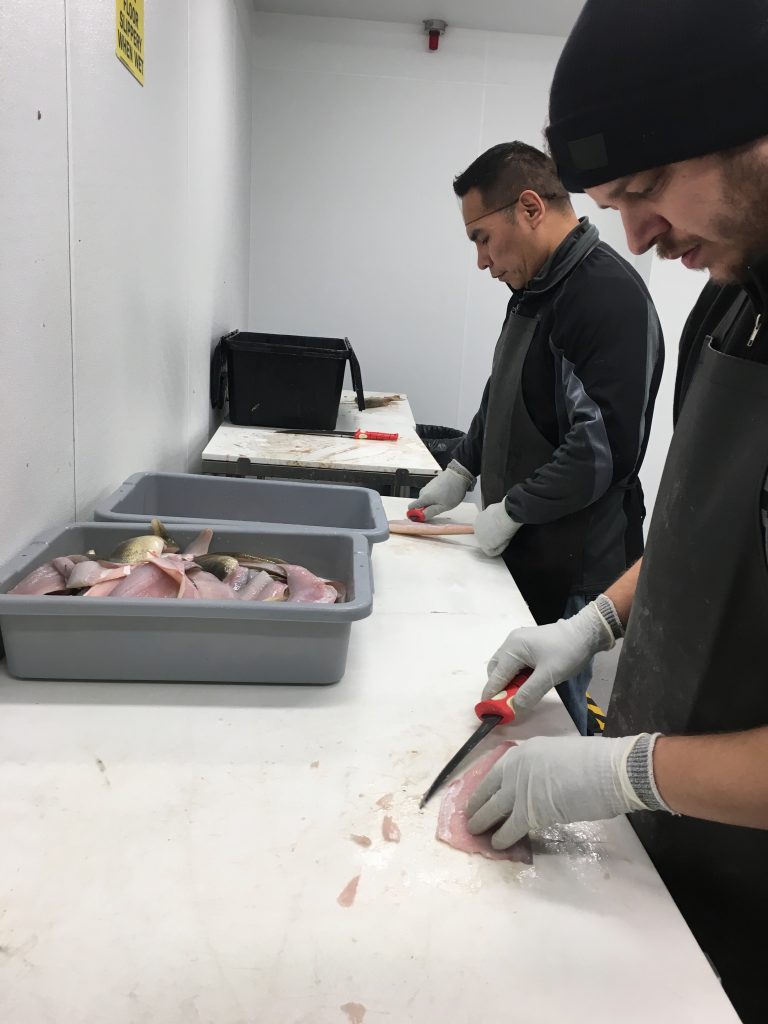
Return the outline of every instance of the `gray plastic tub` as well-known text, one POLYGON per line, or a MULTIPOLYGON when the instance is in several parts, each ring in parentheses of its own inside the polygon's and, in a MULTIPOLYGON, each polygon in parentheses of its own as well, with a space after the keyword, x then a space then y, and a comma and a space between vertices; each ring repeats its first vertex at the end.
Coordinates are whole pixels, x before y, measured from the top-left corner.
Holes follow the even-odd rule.
POLYGON ((351 530, 362 533, 370 544, 387 539, 389 534, 387 518, 379 494, 367 488, 326 484, 243 479, 191 474, 137 473, 130 477, 110 496, 94 510, 96 521, 147 522, 155 516, 166 524, 195 523, 212 526, 218 523, 241 524, 283 524, 324 530, 335 529, 351 530))
MULTIPOLYGON (((142 680, 304 684, 328 684, 338 681, 344 673, 352 622, 368 616, 372 612, 370 555, 367 541, 363 535, 340 531, 317 534, 289 527, 269 526, 245 531, 235 526, 216 527, 210 550, 249 551, 270 554, 307 567, 318 575, 343 581, 349 589, 344 604, 324 605, 205 600, 90 598, 67 596, 15 596, 6 592, 37 566, 55 557, 93 549, 104 558, 119 542, 143 532, 136 524, 76 523, 39 537, 11 562, 0 568, 0 622, 9 672, 19 678, 47 679, 142 680)), ((199 532, 195 526, 174 526, 173 537, 182 547, 199 532)))

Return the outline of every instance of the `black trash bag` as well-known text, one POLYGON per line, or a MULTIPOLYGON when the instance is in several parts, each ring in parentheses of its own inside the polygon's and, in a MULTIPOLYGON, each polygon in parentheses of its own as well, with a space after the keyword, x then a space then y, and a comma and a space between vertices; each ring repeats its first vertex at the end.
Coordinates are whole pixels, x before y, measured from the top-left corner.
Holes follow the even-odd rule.
POLYGON ((452 428, 428 424, 416 424, 416 432, 442 469, 446 468, 453 458, 453 453, 465 436, 465 432, 452 428))

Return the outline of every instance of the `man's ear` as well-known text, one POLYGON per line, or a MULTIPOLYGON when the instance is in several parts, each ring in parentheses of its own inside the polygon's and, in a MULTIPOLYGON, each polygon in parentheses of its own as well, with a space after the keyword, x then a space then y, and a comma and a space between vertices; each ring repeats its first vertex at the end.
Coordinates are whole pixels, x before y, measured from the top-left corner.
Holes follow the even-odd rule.
POLYGON ((533 190, 526 190, 522 192, 519 200, 520 210, 520 215, 525 224, 533 228, 538 226, 543 218, 545 210, 545 204, 539 195, 533 190))

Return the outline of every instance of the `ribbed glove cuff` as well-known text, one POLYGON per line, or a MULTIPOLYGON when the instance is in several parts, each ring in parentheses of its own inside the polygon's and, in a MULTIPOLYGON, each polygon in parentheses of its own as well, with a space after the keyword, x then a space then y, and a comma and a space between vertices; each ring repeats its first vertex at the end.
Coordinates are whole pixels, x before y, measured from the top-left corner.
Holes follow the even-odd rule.
POLYGON ((614 640, 618 640, 624 636, 625 632, 614 603, 604 594, 600 594, 595 600, 595 605, 613 633, 614 640))
POLYGON ((645 806, 649 810, 655 811, 662 810, 672 814, 676 813, 663 800, 656 784, 653 767, 653 752, 657 739, 663 734, 659 733, 650 734, 641 733, 627 755, 626 764, 626 770, 629 781, 637 797, 645 806))
POLYGON ((476 477, 471 474, 467 469, 456 460, 453 460, 449 463, 447 468, 451 470, 459 475, 468 482, 468 486, 471 487, 476 483, 476 477))

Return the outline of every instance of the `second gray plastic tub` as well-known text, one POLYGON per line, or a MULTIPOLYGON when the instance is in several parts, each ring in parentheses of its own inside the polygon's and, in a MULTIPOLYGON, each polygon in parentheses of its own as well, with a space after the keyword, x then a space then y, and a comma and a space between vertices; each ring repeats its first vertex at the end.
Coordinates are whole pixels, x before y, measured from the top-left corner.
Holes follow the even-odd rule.
MULTIPOLYGON (((76 523, 39 537, 11 562, 0 568, 0 621, 9 673, 20 678, 44 679, 196 681, 253 683, 326 684, 338 681, 344 673, 352 622, 370 615, 372 607, 370 558, 367 541, 362 535, 339 531, 322 534, 275 526, 245 531, 232 525, 216 527, 211 550, 248 551, 271 554, 307 568, 321 576, 345 582, 349 592, 343 604, 323 605, 230 600, 218 601, 172 599, 12 595, 6 592, 35 568, 52 558, 93 549, 103 558, 121 542, 142 532, 136 524, 76 523)), ((196 526, 174 526, 173 537, 183 547, 199 533, 196 526)))
POLYGON ((243 479, 197 474, 135 473, 94 510, 96 521, 129 522, 147 522, 156 517, 166 524, 195 523, 212 526, 218 523, 241 524, 282 524, 323 530, 332 529, 352 530, 364 535, 370 544, 388 539, 388 524, 379 493, 366 488, 327 484, 243 479))

